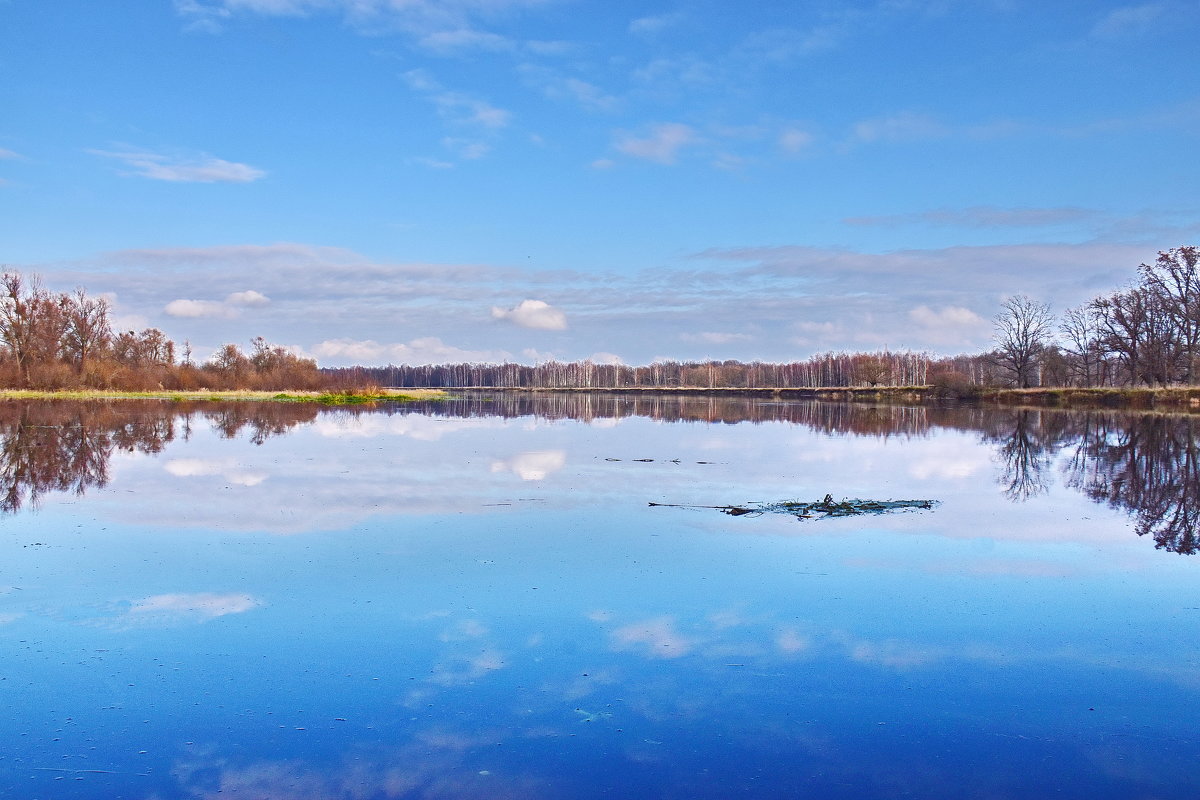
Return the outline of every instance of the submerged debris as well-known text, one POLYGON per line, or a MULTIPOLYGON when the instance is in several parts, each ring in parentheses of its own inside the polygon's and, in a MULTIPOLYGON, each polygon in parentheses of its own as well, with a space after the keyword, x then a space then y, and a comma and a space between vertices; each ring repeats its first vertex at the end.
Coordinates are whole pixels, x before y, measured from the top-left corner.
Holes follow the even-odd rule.
POLYGON ((759 515, 766 513, 788 514, 801 519, 840 517, 867 514, 881 514, 895 511, 924 510, 932 509, 939 502, 931 500, 876 500, 848 499, 837 501, 828 493, 822 500, 813 502, 787 501, 772 503, 751 503, 743 505, 725 505, 711 506, 684 504, 649 503, 650 506, 713 509, 732 516, 759 515))

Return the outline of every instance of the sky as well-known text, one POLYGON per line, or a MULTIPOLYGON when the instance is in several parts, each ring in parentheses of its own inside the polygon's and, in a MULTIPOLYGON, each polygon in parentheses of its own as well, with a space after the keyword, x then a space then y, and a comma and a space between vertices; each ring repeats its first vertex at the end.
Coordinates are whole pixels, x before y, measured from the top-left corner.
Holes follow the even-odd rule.
POLYGON ((1158 250, 1199 242, 1200 4, 1187 0, 855 0, 851 1, 609 0, 0 0, 0 264, 64 291, 80 286, 109 299, 119 329, 158 327, 202 358, 227 341, 244 346, 256 335, 316 358, 321 365, 572 360, 645 364, 657 359, 792 360, 831 350, 913 350, 949 354, 987 349, 1002 299, 1024 293, 1059 312, 1126 285, 1158 250))

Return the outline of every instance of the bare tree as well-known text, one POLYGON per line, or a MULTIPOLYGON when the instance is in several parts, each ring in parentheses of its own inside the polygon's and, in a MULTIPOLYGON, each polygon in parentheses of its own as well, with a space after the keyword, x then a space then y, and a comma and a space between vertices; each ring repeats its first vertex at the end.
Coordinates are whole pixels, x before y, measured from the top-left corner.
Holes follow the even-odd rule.
POLYGON ((1107 352, 1114 354, 1126 369, 1130 385, 1142 382, 1151 387, 1155 382, 1165 385, 1173 377, 1178 351, 1174 336, 1174 326, 1158 292, 1142 285, 1093 300, 1088 307, 1095 315, 1100 331, 1100 343, 1107 352))
POLYGON ((1029 388, 1035 379, 1039 356, 1051 339, 1052 329, 1052 317, 1047 305, 1023 295, 1011 297, 1004 302, 1001 313, 994 320, 995 333, 993 338, 997 345, 997 361, 1021 388, 1029 388))
POLYGON ((174 343, 158 328, 147 328, 140 332, 128 331, 118 334, 112 341, 112 352, 115 360, 124 365, 134 367, 171 367, 174 363, 174 343))
POLYGON ((63 296, 55 296, 41 286, 36 277, 27 283, 19 273, 5 272, 0 277, 0 341, 8 350, 14 360, 24 385, 32 385, 32 371, 37 367, 54 361, 58 354, 65 329, 67 299, 63 296))
POLYGON ((1100 371, 1104 356, 1100 340, 1100 328, 1096 315, 1087 304, 1066 311, 1059 329, 1063 337, 1062 351, 1066 354, 1076 384, 1082 386, 1090 386, 1100 382, 1100 371))
POLYGON ((1139 269, 1143 286, 1157 294, 1162 311, 1170 320, 1182 363, 1182 377, 1188 384, 1195 383, 1198 351, 1200 344, 1200 249, 1192 245, 1159 252, 1153 264, 1140 264, 1139 269))
POLYGON ((240 379, 252 370, 251 362, 235 344, 229 343, 224 345, 213 354, 208 363, 212 370, 233 380, 240 379))
POLYGON ((854 358, 852 366, 852 377, 854 381, 866 383, 873 387, 887 379, 891 372, 891 365, 883 358, 877 355, 866 354, 854 358))
POLYGON ((77 288, 74 294, 66 297, 64 307, 66 315, 66 324, 61 348, 64 358, 75 366, 78 372, 83 373, 89 360, 97 357, 110 342, 112 335, 109 320, 109 304, 104 298, 89 298, 83 288, 77 288))

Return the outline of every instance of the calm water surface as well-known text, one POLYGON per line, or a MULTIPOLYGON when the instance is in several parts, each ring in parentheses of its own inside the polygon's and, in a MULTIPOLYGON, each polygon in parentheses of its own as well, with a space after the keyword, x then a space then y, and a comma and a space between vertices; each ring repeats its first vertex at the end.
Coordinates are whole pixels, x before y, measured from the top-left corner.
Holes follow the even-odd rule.
POLYGON ((553 396, 462 400, 436 405, 352 411, 281 405, 0 404, 0 699, 0 796, 15 798, 583 798, 604 797, 1025 798, 1188 798, 1200 796, 1200 602, 1196 532, 1200 503, 1197 421, 1187 417, 855 406, 726 400, 553 396), (713 506, 820 498, 937 499, 934 510, 836 519, 725 515, 710 509, 649 507, 650 502, 713 506))

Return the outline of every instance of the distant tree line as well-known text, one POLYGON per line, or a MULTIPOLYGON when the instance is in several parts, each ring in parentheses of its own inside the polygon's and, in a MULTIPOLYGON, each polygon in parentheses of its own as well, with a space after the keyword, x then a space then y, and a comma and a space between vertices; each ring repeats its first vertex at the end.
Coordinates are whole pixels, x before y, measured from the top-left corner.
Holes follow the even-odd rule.
POLYGON ((109 304, 104 298, 90 297, 82 287, 71 293, 52 293, 38 281, 10 271, 0 274, 0 386, 43 389, 85 388, 134 390, 169 389, 304 389, 321 387, 326 380, 313 360, 302 358, 257 336, 246 354, 236 344, 226 344, 205 363, 194 363, 187 343, 177 361, 178 347, 159 328, 148 328, 141 331, 113 331, 109 304))
POLYGON ((355 367, 323 370, 338 380, 350 384, 369 383, 388 387, 487 388, 640 388, 665 387, 741 388, 764 387, 794 388, 859 385, 924 385, 930 368, 936 362, 924 353, 882 351, 873 353, 828 353, 800 361, 780 363, 725 361, 688 362, 662 361, 643 366, 552 361, 533 366, 509 363, 499 364, 389 365, 385 367, 355 367))

